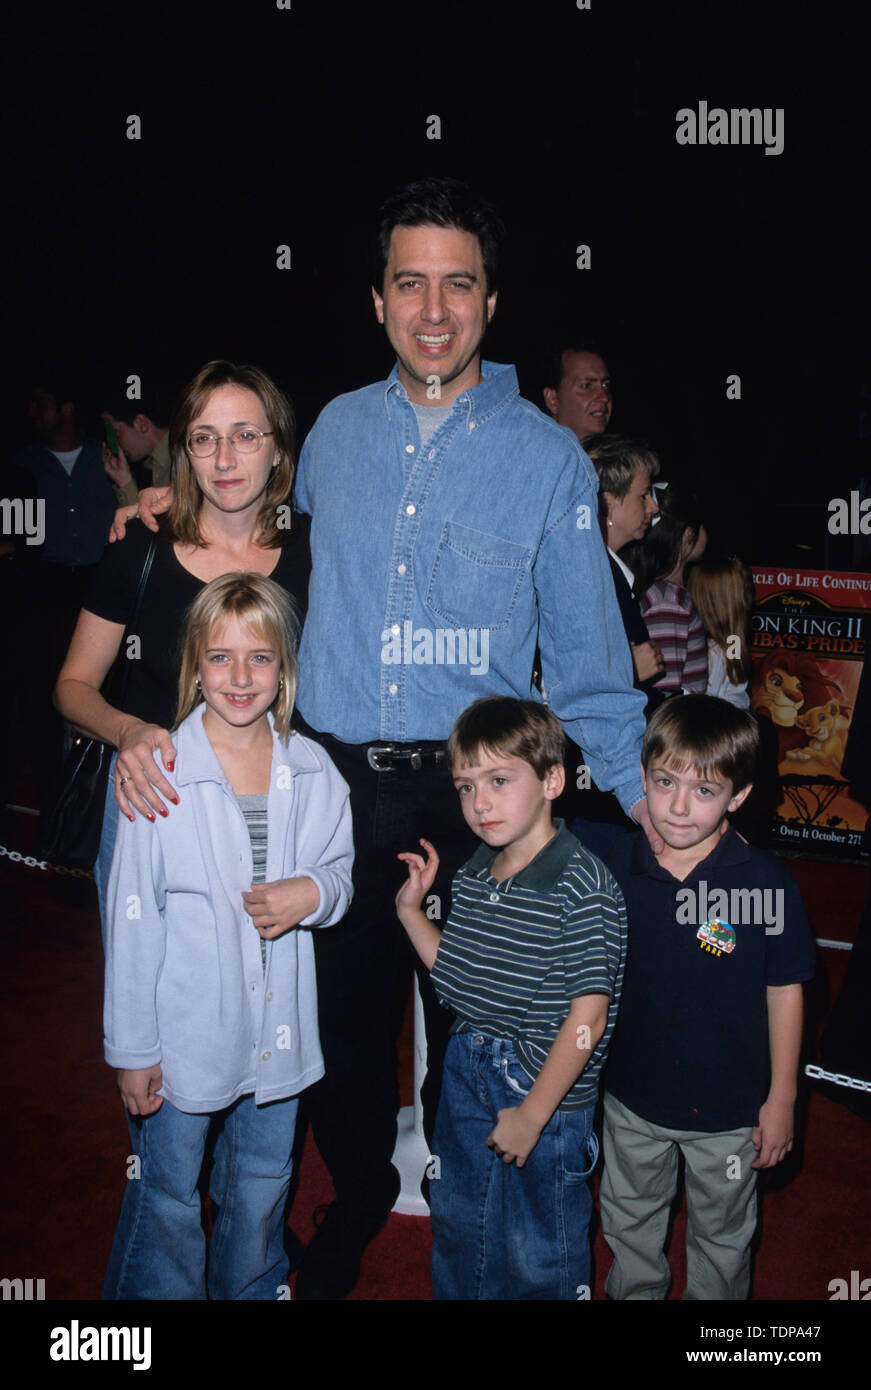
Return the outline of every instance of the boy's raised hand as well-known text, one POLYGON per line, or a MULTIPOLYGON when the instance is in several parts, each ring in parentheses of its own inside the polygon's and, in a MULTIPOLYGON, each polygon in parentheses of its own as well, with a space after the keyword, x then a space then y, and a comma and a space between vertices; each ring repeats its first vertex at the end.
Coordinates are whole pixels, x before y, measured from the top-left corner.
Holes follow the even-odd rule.
POLYGON ((401 917, 403 909, 420 909, 422 900, 434 883, 439 865, 439 858, 432 844, 422 838, 419 843, 423 846, 427 859, 416 853, 400 853, 397 857, 408 865, 408 877, 396 896, 396 908, 401 917))
POLYGON ((396 857, 407 864, 409 876, 397 894, 395 902, 398 916, 409 937, 414 948, 427 969, 432 970, 441 940, 441 933, 422 911, 422 902, 435 880, 439 865, 438 855, 430 842, 421 838, 420 843, 424 849, 426 858, 416 853, 401 853, 396 857))
POLYGON ((119 1069, 117 1073, 117 1081, 124 1104, 130 1114, 135 1115, 147 1116, 157 1111, 163 1103, 163 1098, 156 1094, 162 1083, 162 1072, 160 1064, 151 1067, 131 1070, 119 1069))
POLYGON ((487 1146, 507 1164, 516 1161, 516 1167, 521 1169, 541 1136, 541 1126, 532 1121, 520 1105, 499 1110, 497 1114, 497 1123, 487 1139, 487 1146))

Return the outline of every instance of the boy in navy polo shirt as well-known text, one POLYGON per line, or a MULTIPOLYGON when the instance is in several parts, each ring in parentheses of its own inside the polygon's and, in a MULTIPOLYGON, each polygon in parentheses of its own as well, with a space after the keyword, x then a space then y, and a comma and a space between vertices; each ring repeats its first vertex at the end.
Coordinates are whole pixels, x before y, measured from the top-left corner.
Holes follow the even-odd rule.
POLYGON ((651 822, 665 844, 654 857, 645 836, 626 836, 607 857, 624 894, 629 918, 629 944, 622 1004, 605 1078, 604 1167, 600 1195, 603 1232, 615 1258, 604 1287, 612 1299, 665 1299, 671 1276, 663 1246, 677 1179, 678 1150, 684 1154, 687 1202, 687 1299, 745 1299, 750 1284, 750 1243, 756 1226, 756 1172, 777 1165, 791 1149, 802 1024, 803 982, 814 977, 815 947, 798 890, 786 868, 772 855, 750 847, 726 821, 749 793, 758 747, 758 729, 752 716, 717 698, 696 694, 669 699, 651 718, 642 747, 642 766, 651 822))
POLYGON ((446 751, 465 819, 484 842, 453 880, 451 913, 442 933, 421 911, 421 903, 434 881, 439 861, 431 843, 421 840, 426 855, 402 854, 410 874, 396 898, 398 915, 431 976, 439 1000, 457 1015, 447 1052, 434 1140, 440 1173, 429 1183, 433 1233, 433 1290, 435 1299, 589 1299, 591 1198, 587 1181, 599 1152, 592 1126, 600 1073, 616 1015, 625 954, 625 913, 620 892, 609 872, 552 815, 552 803, 564 788, 564 734, 557 718, 541 704, 493 696, 477 701, 459 717, 446 751))

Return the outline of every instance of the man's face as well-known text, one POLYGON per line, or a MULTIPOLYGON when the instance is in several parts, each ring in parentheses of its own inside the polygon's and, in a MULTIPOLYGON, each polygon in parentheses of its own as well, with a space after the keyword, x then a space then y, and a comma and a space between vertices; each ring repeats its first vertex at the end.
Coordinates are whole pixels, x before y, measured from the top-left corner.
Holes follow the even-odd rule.
POLYGON ((597 354, 586 352, 570 352, 563 355, 564 370, 562 380, 557 388, 547 387, 544 392, 545 404, 558 423, 571 429, 581 441, 586 437, 604 432, 608 427, 612 410, 610 380, 605 362, 597 354))
MULTIPOLYGON (((122 420, 114 419, 113 423, 119 443, 127 459, 131 461, 137 462, 146 457, 150 452, 150 441, 147 431, 137 426, 136 419, 132 424, 122 420)), ((139 415, 137 421, 145 418, 139 415)))
POLYGON ((487 295, 484 269, 478 240, 473 234, 455 229, 426 225, 393 229, 382 295, 373 287, 373 299, 378 320, 383 324, 396 354, 400 380, 414 404, 447 405, 464 391, 480 381, 480 344, 496 303, 496 294, 487 295), (440 395, 427 394, 428 378, 438 377, 440 395))
POLYGON ((61 422, 61 415, 58 404, 53 395, 41 388, 36 388, 32 391, 29 407, 27 413, 33 424, 37 436, 42 440, 51 440, 57 432, 61 422))

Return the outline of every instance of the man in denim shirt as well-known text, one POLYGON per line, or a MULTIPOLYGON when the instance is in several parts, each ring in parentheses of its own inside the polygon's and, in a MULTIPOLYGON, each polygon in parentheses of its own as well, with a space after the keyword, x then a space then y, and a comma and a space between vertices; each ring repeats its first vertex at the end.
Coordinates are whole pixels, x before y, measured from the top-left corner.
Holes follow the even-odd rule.
MULTIPOLYGON (((459 713, 481 694, 539 698, 531 679, 538 645, 547 700, 581 748, 598 785, 615 790, 626 810, 646 816, 639 770, 644 697, 633 689, 631 663, 596 517, 596 474, 573 436, 519 396, 515 368, 481 361, 479 344, 496 305, 495 277, 503 229, 495 210, 453 179, 427 179, 399 191, 382 207, 373 303, 398 359, 387 380, 337 398, 321 413, 302 450, 296 489, 297 506, 312 516, 313 575, 301 648, 298 705, 309 731, 323 742, 350 785, 356 853, 354 902, 344 924, 316 940, 321 1039, 327 1074, 309 1093, 315 1139, 334 1179, 337 1197, 302 1261, 296 1297, 343 1298, 356 1281, 362 1248, 384 1221, 399 1187, 390 1159, 396 1136, 397 1091, 393 1045, 397 1017, 400 941, 392 900, 403 876, 396 855, 421 835, 438 843, 442 862, 429 915, 446 920, 452 875, 476 844, 459 815, 441 747, 459 713)), ((429 1142, 449 1018, 422 981, 429 1048, 425 1120, 429 1142)))

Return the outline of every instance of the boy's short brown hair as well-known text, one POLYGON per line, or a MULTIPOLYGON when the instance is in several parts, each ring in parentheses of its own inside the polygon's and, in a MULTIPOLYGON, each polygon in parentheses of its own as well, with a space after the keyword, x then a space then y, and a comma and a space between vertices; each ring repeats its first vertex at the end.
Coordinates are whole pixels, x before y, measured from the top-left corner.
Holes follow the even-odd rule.
POLYGON ((481 748, 491 754, 515 756, 530 764, 541 781, 551 767, 563 765, 566 741, 562 726, 554 714, 544 704, 507 697, 494 696, 479 698, 459 716, 446 744, 448 764, 451 770, 461 765, 470 765, 481 748))
POLYGON ((645 773, 654 759, 665 757, 678 769, 690 766, 703 777, 718 773, 732 783, 733 793, 737 793, 753 781, 759 746, 759 733, 755 718, 747 711, 739 709, 723 699, 703 694, 689 694, 670 698, 657 708, 649 721, 642 746, 642 763, 645 773))

